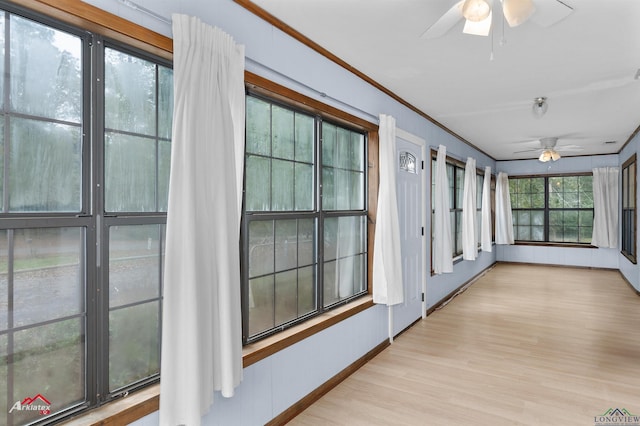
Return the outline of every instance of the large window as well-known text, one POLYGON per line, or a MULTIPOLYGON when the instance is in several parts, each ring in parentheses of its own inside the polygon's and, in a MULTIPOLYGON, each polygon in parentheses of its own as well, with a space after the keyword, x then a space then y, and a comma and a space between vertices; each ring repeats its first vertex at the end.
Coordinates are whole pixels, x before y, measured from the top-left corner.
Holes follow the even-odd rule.
POLYGON ((622 252, 631 262, 636 263, 636 156, 635 154, 622 165, 622 252))
POLYGON ((246 101, 245 211, 243 224, 243 333, 245 342, 249 342, 301 321, 361 295, 367 293, 367 245, 366 176, 367 140, 363 132, 251 94, 246 101))
POLYGON ((0 71, 0 278, 0 424, 15 425, 56 420, 85 408, 96 406, 134 388, 158 379, 160 350, 160 327, 163 242, 166 214, 172 107, 172 74, 170 64, 127 49, 95 35, 35 16, 26 16, 6 3, 0 3, 0 71))
POLYGON ((518 177, 509 177, 509 186, 513 216, 514 236, 516 241, 566 243, 588 244, 591 242, 593 222, 593 201, 592 178, 591 174, 577 175, 518 177))

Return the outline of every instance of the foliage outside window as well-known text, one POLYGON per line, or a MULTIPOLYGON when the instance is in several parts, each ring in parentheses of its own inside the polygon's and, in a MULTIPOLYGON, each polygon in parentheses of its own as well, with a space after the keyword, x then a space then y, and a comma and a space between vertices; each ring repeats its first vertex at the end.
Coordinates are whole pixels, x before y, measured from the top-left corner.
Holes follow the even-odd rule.
POLYGON ((636 172, 636 156, 635 154, 622 165, 622 254, 626 256, 631 262, 636 263, 636 172))
POLYGON ((520 177, 509 177, 509 183, 514 231, 514 237, 516 241, 588 244, 591 242, 593 222, 593 199, 592 178, 591 174, 577 175, 520 177))
POLYGON ((366 293, 367 281, 366 158, 366 139, 363 133, 260 97, 249 95, 246 100, 245 211, 243 224, 243 334, 245 342, 253 341, 366 293))
POLYGON ((166 214, 172 107, 172 72, 169 65, 118 46, 89 33, 36 16, 26 16, 2 2, 0 22, 1 61, 0 160, 0 424, 19 425, 40 421, 56 421, 70 414, 97 405, 138 386, 158 379, 160 347, 161 277, 166 214), (34 404, 48 406, 47 410, 18 410, 26 398, 36 398, 34 404))

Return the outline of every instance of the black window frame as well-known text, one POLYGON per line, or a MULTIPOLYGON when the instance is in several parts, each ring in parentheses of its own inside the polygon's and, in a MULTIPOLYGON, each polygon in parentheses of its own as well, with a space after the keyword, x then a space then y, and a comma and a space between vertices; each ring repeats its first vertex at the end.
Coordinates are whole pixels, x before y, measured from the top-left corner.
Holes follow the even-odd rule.
POLYGON ((622 181, 621 190, 622 194, 621 198, 622 214, 621 234, 622 236, 621 253, 630 261, 634 264, 637 264, 637 192, 637 155, 634 154, 622 164, 622 181))
MULTIPOLYGON (((292 100, 259 90, 249 87, 246 92, 246 98, 252 97, 295 113, 302 114, 313 118, 315 131, 313 172, 315 193, 313 197, 313 208, 304 210, 278 211, 246 211, 246 186, 243 190, 243 207, 240 250, 241 256, 242 308, 242 319, 243 345, 254 343, 367 295, 371 292, 369 270, 370 253, 369 224, 369 178, 368 163, 370 144, 370 133, 365 129, 321 111, 307 109, 292 100), (252 222, 288 220, 311 219, 315 222, 314 232, 315 240, 314 257, 315 309, 298 317, 257 333, 251 334, 249 316, 250 311, 249 278, 249 228, 252 222), (323 205, 323 162, 322 155, 323 123, 357 133, 361 134, 364 140, 363 177, 362 209, 325 209, 323 205), (362 261, 362 288, 351 295, 325 305, 324 288, 324 268, 325 262, 323 237, 326 219, 349 217, 362 218, 362 242, 364 250, 361 254, 362 261)), ((247 184, 245 160, 244 183, 247 184)))
MULTIPOLYGON (((8 190, 3 195, 5 202, 0 213, 0 231, 8 235, 8 246, 11 251, 13 234, 23 230, 79 228, 82 236, 80 267, 82 286, 82 312, 73 316, 81 319, 82 324, 80 337, 84 355, 82 363, 84 389, 82 400, 62 407, 31 422, 35 424, 56 423, 97 407, 131 392, 159 382, 160 337, 158 337, 158 372, 114 389, 109 388, 109 321, 109 228, 121 226, 152 225, 163 229, 166 222, 166 211, 132 212, 107 212, 104 208, 104 130, 104 51, 106 47, 149 61, 169 69, 174 68, 171 61, 122 42, 87 30, 4 0, 0 0, 0 9, 4 14, 19 17, 74 36, 81 40, 82 104, 81 122, 79 123, 81 147, 80 208, 76 211, 28 211, 22 212, 8 211, 8 190)), ((5 123, 13 117, 33 119, 43 122, 66 125, 70 123, 19 113, 4 107, 0 113, 5 123)), ((0 335, 6 335, 68 319, 63 317, 12 329, 11 323, 0 335)), ((160 277, 158 327, 161 335, 162 267, 157 271, 160 277)), ((14 395, 5 389, 9 408, 18 400, 36 395, 14 395)), ((13 424, 17 421, 8 411, 0 416, 0 423, 13 424)), ((13 355, 9 344, 5 358, 7 370, 11 369, 13 355)), ((159 104, 156 104, 156 139, 163 139, 157 134, 159 104)), ((9 90, 5 90, 4 106, 8 105, 9 90)), ((163 247, 161 242, 158 255, 162 265, 163 247)), ((9 141, 8 126, 5 126, 5 140, 9 141)), ((9 78, 6 72, 3 77, 5 88, 9 78)), ((42 395, 46 397, 45 383, 43 379, 42 395)), ((3 181, 8 182, 5 166, 3 181)), ((158 177, 156 173, 155 182, 157 195, 158 177)), ((14 388, 8 378, 7 388, 14 388)), ((164 233, 160 231, 159 237, 162 241, 164 233)), ((8 34, 9 29, 7 24, 4 31, 8 34)), ((52 406, 58 402, 51 400, 52 406)))
MULTIPOLYGON (((544 190, 544 206, 540 207, 515 207, 518 194, 528 195, 526 196, 540 195, 539 193, 530 192, 514 194, 510 184, 510 190, 511 206, 513 218, 514 234, 515 244, 534 245, 541 244, 559 246, 586 247, 592 247, 591 242, 591 236, 593 224, 593 207, 550 207, 550 179, 578 178, 586 176, 593 177, 592 172, 583 172, 581 173, 566 173, 539 175, 519 175, 509 176, 510 183, 519 179, 541 179, 544 190), (577 233, 578 241, 561 241, 551 240, 551 219, 552 213, 560 213, 573 212, 577 212, 578 220, 577 233), (518 212, 537 212, 542 213, 544 223, 535 225, 543 228, 543 239, 525 239, 519 238, 519 233, 518 229, 519 223, 518 212), (583 221, 580 217, 581 212, 585 212, 590 213, 590 226, 581 226, 583 221), (588 241, 580 242, 581 228, 588 230, 588 241)), ((593 204, 593 191, 588 192, 591 196, 591 204, 593 204)), ((532 221, 530 223, 524 227, 533 227, 532 221)), ((533 231, 529 233, 533 236, 533 231)))

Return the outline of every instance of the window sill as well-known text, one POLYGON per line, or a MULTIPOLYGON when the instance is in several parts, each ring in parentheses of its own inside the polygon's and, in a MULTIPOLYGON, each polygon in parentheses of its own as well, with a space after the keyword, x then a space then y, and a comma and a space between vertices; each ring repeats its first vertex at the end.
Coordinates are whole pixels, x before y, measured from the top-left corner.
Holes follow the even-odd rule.
POLYGON ((158 410, 159 406, 160 384, 155 384, 140 390, 132 393, 125 397, 110 402, 98 408, 89 411, 62 423, 65 426, 85 426, 89 425, 93 426, 104 425, 126 425, 142 418, 158 410))
POLYGON ((369 294, 342 306, 331 310, 309 320, 278 333, 263 339, 257 342, 246 345, 243 349, 243 367, 247 367, 314 334, 332 326, 341 321, 373 306, 373 296, 369 294))
POLYGON ((538 246, 549 247, 577 248, 595 249, 596 247, 590 244, 582 243, 573 243, 551 242, 524 241, 515 241, 514 245, 538 246))
MULTIPOLYGON (((247 367, 314 334, 330 327, 347 318, 365 310, 374 305, 372 295, 367 295, 345 305, 327 312, 284 331, 251 344, 247 345, 243 348, 243 367, 247 367)), ((118 399, 64 422, 63 426, 74 426, 123 425, 131 423, 159 409, 160 384, 156 384, 132 393, 126 397, 118 399)))

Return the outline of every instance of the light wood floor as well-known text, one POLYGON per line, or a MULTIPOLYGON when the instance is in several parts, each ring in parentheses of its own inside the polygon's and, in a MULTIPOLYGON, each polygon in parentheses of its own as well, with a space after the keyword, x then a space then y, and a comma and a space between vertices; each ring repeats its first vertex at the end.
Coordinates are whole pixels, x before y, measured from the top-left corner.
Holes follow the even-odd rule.
POLYGON ((396 339, 392 345, 290 422, 291 425, 594 425, 594 417, 601 415, 610 408, 626 408, 631 414, 640 415, 640 299, 616 271, 610 271, 523 265, 499 264, 445 307, 419 322, 396 339))

